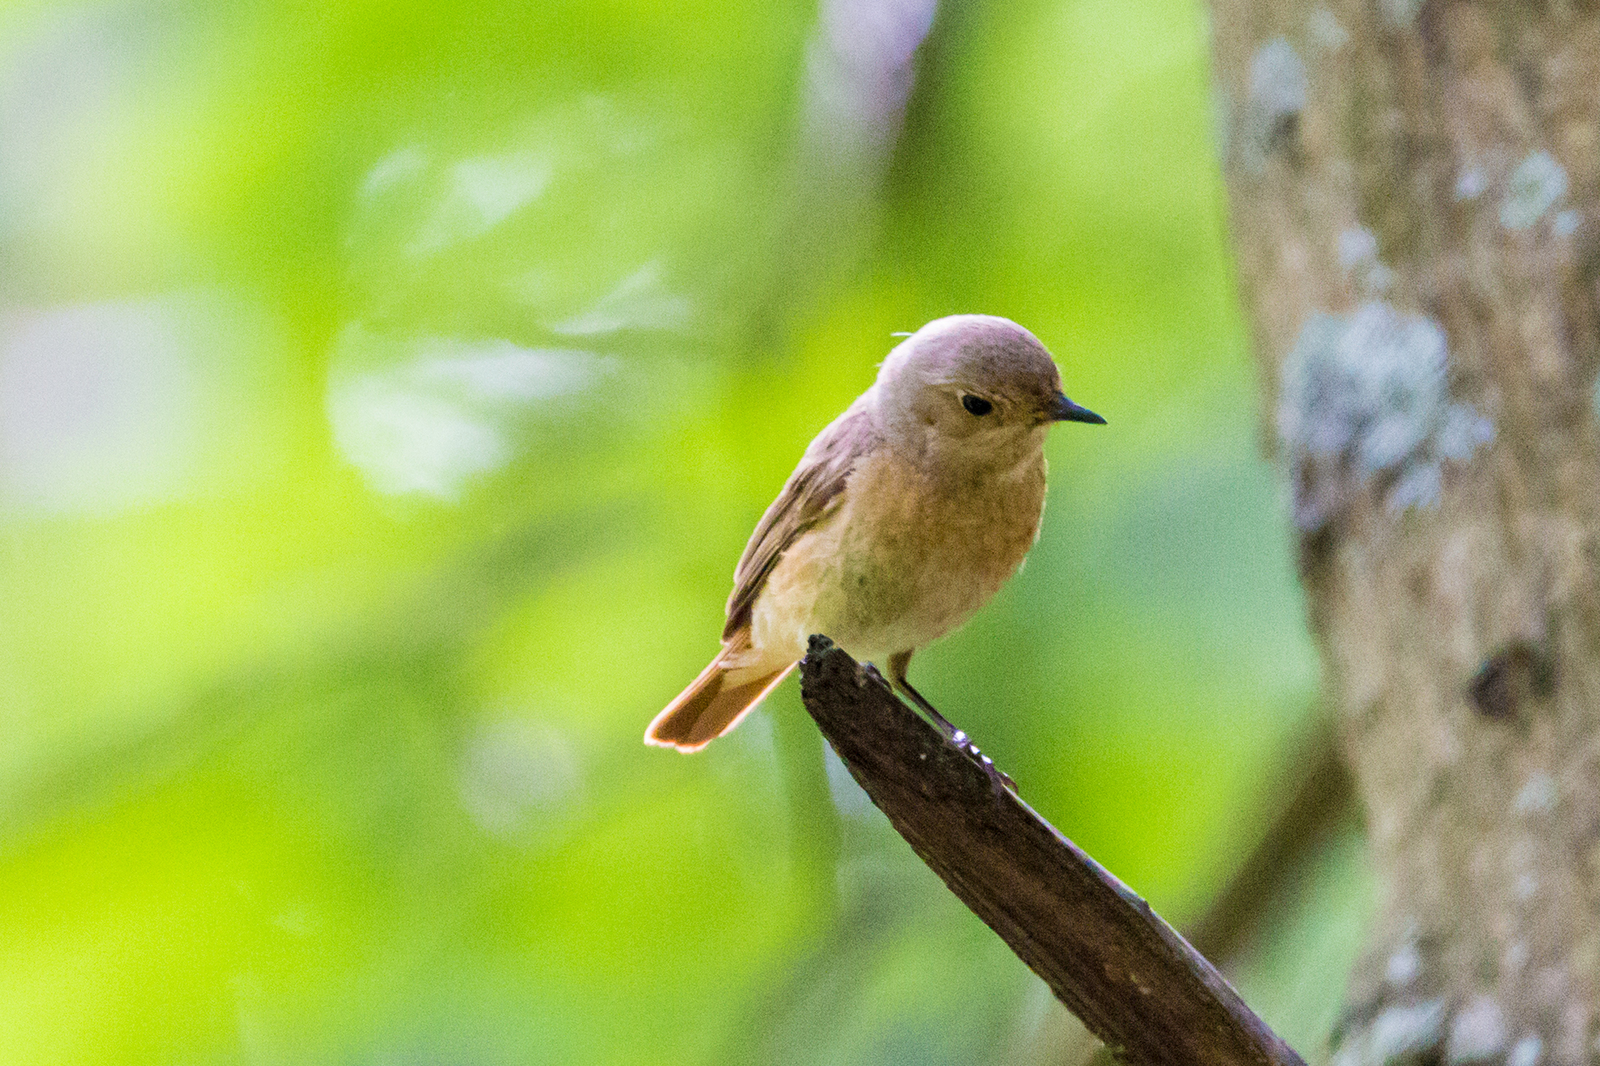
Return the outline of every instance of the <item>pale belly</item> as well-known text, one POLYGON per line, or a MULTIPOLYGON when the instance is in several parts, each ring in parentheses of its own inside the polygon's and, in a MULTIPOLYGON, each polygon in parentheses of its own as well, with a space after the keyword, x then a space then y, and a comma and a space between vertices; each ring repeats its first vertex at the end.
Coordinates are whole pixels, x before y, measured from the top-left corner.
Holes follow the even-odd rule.
POLYGON ((775 567, 753 608, 752 648, 763 661, 792 661, 804 654, 810 634, 824 633, 857 659, 882 664, 894 653, 918 649, 957 628, 982 606, 1016 571, 1036 537, 1044 498, 1043 455, 1004 478, 959 492, 934 490, 914 470, 895 460, 882 461, 858 470, 847 487, 845 504, 829 519, 800 537, 775 567))

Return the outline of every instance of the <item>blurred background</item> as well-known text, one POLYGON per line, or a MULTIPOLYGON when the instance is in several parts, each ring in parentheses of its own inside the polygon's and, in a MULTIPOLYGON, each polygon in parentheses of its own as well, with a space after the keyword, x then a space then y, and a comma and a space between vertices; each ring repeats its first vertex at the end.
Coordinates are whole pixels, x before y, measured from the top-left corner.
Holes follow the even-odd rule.
MULTIPOLYGON (((421 2, 18 2, 0 8, 0 1062, 11 1063, 998 1063, 1074 1061, 1079 1045, 1048 990, 917 861, 818 739, 791 680, 735 733, 693 759, 642 745, 643 727, 715 652, 732 571, 749 532, 813 435, 870 382, 896 331, 969 310, 1015 317, 1053 349, 1072 397, 1109 418, 1106 429, 1057 428, 1043 535, 1023 573, 966 629, 917 658, 915 683, 1016 778, 1024 798, 1183 928, 1206 917, 1292 794, 1315 723, 1317 667, 1302 615, 1278 482, 1261 458, 1247 337, 1234 302, 1208 72, 1206 10, 1194 0, 421 2)), ((1226 962, 1247 1001, 1311 1058, 1319 1057, 1372 894, 1354 831, 1340 830, 1298 860, 1226 962)))

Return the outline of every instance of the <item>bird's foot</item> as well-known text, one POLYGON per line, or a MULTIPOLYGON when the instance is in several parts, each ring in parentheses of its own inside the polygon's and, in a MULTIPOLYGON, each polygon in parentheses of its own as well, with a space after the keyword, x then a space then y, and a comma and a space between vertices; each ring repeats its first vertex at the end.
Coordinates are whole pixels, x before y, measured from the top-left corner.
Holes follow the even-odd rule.
POLYGON ((1016 783, 973 743, 964 731, 955 726, 941 715, 917 690, 904 680, 894 684, 888 682, 872 663, 866 663, 863 668, 871 677, 908 696, 913 702, 954 746, 979 766, 988 777, 997 798, 1002 798, 1006 791, 1016 794, 1016 783))
POLYGON ((1015 794, 1017 790, 1014 780, 1006 773, 998 768, 990 757, 984 755, 962 730, 956 729, 949 736, 950 742, 981 767, 988 777, 992 788, 997 798, 1003 798, 1005 790, 1015 794))

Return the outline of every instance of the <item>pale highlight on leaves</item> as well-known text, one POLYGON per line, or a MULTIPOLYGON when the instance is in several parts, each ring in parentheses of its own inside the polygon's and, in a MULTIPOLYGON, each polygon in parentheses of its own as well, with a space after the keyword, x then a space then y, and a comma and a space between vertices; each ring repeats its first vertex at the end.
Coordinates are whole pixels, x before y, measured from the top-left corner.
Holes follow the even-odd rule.
POLYGON ((508 341, 437 338, 403 341, 373 334, 354 324, 340 338, 326 397, 326 409, 337 448, 345 459, 360 470, 371 489, 384 495, 420 495, 445 500, 455 499, 470 479, 502 468, 516 452, 512 421, 542 402, 584 391, 609 369, 609 360, 582 350, 522 348, 508 341))

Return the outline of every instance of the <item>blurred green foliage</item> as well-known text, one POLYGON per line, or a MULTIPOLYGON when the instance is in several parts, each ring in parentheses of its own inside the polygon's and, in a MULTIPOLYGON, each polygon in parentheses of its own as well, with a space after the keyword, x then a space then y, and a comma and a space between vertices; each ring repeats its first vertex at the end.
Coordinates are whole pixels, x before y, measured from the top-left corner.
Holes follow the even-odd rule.
MULTIPOLYGON (((1057 353, 1070 395, 1109 417, 1107 429, 1058 428, 1044 533, 1025 570, 970 627, 917 659, 917 683, 1018 780, 1027 799, 1178 923, 1196 916, 1263 829, 1282 755, 1314 703, 1315 678, 1272 473, 1255 455, 1255 398, 1226 255, 1222 190, 1210 143, 1204 12, 1188 0, 923 3, 274 3, 11 4, 0 15, 0 1004, 0 1060, 9 1063, 952 1063, 1041 1061, 1060 1006, 911 854, 823 749, 791 683, 734 734, 692 759, 642 746, 643 725, 713 654, 733 564, 750 529, 812 435, 869 383, 895 332, 961 310, 1003 314, 1025 323, 1057 353)), ((1365 906, 1358 848, 1352 842, 1305 874, 1301 904, 1240 969, 1246 996, 1311 1053, 1326 1030, 1365 906)))

